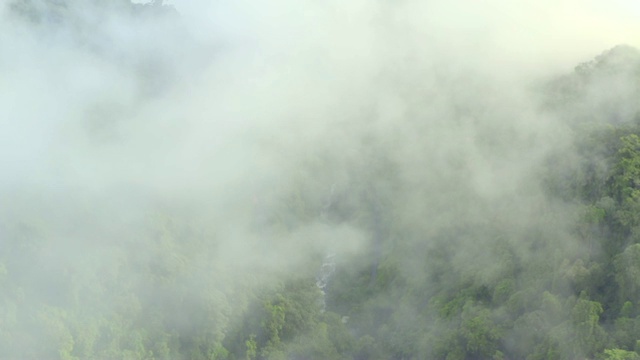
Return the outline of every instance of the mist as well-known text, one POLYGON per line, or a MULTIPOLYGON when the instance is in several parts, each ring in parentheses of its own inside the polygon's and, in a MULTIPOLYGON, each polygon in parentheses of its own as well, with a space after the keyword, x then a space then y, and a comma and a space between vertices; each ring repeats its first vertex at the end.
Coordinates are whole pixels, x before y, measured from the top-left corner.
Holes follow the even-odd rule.
MULTIPOLYGON (((548 358, 587 357, 614 349, 635 350, 614 339, 591 347, 575 340, 582 328, 570 309, 595 301, 606 304, 601 323, 612 324, 623 304, 580 288, 577 264, 597 275, 590 266, 615 252, 575 229, 590 201, 603 208, 604 195, 580 198, 575 174, 593 161, 594 179, 609 179, 611 151, 588 150, 578 129, 605 117, 609 124, 629 126, 637 119, 637 78, 628 73, 588 77, 580 91, 564 100, 554 94, 572 86, 573 69, 619 44, 628 44, 628 61, 635 61, 640 39, 640 7, 627 1, 546 1, 527 4, 505 1, 326 1, 228 2, 184 1, 146 3, 31 0, 3 2, 0 12, 0 286, 4 293, 0 323, 0 358, 370 359, 477 358, 524 358, 551 342, 548 358), (465 336, 465 355, 456 350, 454 328, 475 329, 466 320, 488 321, 498 329, 481 333, 489 345, 465 336), (528 324, 535 314, 541 318, 536 334, 528 324), (454 300, 472 292, 474 300, 454 300)), ((603 229, 586 232, 593 238, 609 234, 603 229)))

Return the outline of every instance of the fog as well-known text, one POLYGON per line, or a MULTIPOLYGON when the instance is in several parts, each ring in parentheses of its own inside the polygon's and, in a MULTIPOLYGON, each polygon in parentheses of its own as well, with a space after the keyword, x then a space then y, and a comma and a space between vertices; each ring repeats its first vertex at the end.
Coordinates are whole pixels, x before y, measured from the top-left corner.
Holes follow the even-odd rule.
MULTIPOLYGON (((510 270, 495 249, 496 241, 473 236, 498 226, 500 235, 520 259, 536 259, 553 254, 537 253, 528 234, 534 230, 555 241, 557 255, 578 258, 588 255, 571 232, 575 204, 548 197, 542 184, 549 155, 572 151, 573 133, 557 114, 542 110, 539 86, 616 45, 640 46, 640 6, 630 1, 361 1, 173 1, 170 6, 139 6, 139 13, 129 13, 127 2, 29 1, 3 2, 0 27, 0 216, 4 289, 21 294, 4 303, 19 309, 9 323, 32 334, 32 339, 3 340, 8 358, 36 358, 50 351, 66 341, 26 318, 51 319, 58 315, 41 315, 51 307, 79 309, 78 323, 126 317, 137 309, 157 306, 169 312, 167 326, 186 337, 200 332, 202 317, 211 317, 220 333, 242 325, 248 301, 242 292, 268 290, 292 278, 313 278, 327 253, 337 254, 338 267, 344 274, 371 268, 375 274, 384 254, 392 252, 405 279, 426 288, 436 275, 426 255, 446 242, 456 251, 448 257, 452 276, 470 277, 475 284, 494 284, 510 270), (204 314, 201 298, 221 307, 204 314), (37 20, 29 19, 29 11, 46 14, 37 20)), ((371 301, 385 302, 393 294, 382 289, 371 301)), ((423 310, 403 309, 409 319, 423 310)))

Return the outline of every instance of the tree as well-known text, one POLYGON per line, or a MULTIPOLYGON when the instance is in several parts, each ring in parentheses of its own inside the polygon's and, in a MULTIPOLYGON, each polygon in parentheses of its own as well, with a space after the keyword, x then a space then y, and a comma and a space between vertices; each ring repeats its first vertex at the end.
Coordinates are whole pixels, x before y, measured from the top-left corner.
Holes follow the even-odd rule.
POLYGON ((608 349, 604 351, 604 355, 603 360, 640 360, 640 355, 635 352, 619 349, 608 349))

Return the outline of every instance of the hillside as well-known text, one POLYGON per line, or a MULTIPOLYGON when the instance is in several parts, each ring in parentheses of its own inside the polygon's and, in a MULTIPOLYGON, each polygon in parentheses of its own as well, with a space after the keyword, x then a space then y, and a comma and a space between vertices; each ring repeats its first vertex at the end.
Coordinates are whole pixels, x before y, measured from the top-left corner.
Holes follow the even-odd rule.
POLYGON ((160 2, 143 5, 128 2, 33 0, 15 1, 4 9, 0 49, 11 55, 0 61, 1 83, 0 129, 3 133, 0 220, 0 359, 448 359, 640 359, 640 50, 627 46, 616 46, 567 73, 529 83, 507 80, 500 71, 420 57, 404 47, 373 65, 350 62, 352 57, 316 50, 312 33, 293 55, 281 52, 282 43, 240 38, 203 47, 189 32, 177 10, 160 2))

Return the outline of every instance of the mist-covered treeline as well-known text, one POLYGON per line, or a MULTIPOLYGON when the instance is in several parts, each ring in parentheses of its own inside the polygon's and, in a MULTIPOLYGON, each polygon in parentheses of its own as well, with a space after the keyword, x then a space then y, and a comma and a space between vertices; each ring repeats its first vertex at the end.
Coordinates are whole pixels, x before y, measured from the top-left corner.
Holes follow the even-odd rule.
POLYGON ((0 359, 612 359, 640 359, 640 52, 631 46, 616 46, 564 73, 506 65, 507 52, 486 45, 486 53, 462 50, 478 39, 449 29, 433 19, 447 12, 445 5, 425 9, 415 2, 395 3, 282 2, 253 12, 241 5, 216 8, 239 18, 214 17, 199 35, 175 7, 157 1, 143 5, 122 1, 22 0, 2 4, 0 31, 0 359), (426 26, 417 20, 418 9, 436 14, 426 26))

